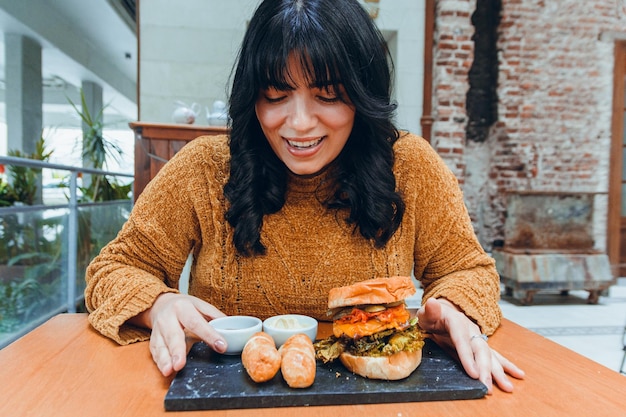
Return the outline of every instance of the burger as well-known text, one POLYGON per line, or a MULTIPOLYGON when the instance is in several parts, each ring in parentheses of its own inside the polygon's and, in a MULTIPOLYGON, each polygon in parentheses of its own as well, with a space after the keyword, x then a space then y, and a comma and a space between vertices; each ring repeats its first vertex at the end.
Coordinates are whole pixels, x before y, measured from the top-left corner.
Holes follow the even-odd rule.
POLYGON ((331 289, 329 293, 328 308, 333 321, 333 336, 315 343, 316 357, 326 363, 339 359, 349 371, 367 378, 374 379, 396 380, 408 377, 421 363, 422 356, 423 338, 417 325, 417 318, 411 318, 404 299, 415 293, 415 288, 410 277, 395 276, 388 278, 379 278, 362 281, 351 285, 331 289))

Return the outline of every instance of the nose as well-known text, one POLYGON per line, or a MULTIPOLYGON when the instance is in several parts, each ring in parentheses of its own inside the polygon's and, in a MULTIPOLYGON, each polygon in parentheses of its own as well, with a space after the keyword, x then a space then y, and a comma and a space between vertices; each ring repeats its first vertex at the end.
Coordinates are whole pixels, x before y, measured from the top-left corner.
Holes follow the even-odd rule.
POLYGON ((317 122, 317 118, 315 114, 315 105, 310 98, 297 94, 292 99, 288 111, 287 124, 293 129, 298 132, 304 132, 314 127, 317 122))

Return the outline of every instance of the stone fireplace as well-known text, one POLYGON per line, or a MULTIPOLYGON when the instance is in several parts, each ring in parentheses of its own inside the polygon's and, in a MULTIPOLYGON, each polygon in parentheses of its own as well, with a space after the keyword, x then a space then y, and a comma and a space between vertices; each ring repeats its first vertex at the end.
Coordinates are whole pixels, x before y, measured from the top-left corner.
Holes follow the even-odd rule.
POLYGON ((589 292, 588 303, 597 303, 600 293, 615 282, 610 266, 608 256, 602 251, 597 249, 593 237, 593 211, 594 193, 559 192, 515 191, 507 193, 507 211, 503 245, 493 250, 493 256, 507 295, 517 298, 525 305, 532 304, 534 295, 540 291, 556 291, 565 294, 571 290, 585 290, 589 292))

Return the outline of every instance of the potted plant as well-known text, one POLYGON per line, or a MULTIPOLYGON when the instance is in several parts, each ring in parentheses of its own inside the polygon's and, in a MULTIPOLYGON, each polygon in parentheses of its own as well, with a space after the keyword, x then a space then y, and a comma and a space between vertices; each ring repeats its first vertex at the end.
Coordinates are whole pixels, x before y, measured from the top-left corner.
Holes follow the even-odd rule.
MULTIPOLYGON (((80 108, 68 98, 69 102, 84 124, 82 139, 82 154, 83 160, 89 161, 92 167, 98 169, 104 169, 106 162, 108 156, 116 160, 123 154, 121 148, 113 142, 105 137, 103 133, 104 126, 103 117, 105 106, 94 116, 88 108, 83 90, 81 88, 80 92, 81 104, 80 108)), ((82 201, 107 201, 123 199, 131 199, 129 194, 132 189, 132 184, 124 185, 115 180, 111 181, 102 175, 91 175, 89 183, 85 188, 81 187, 82 195, 82 201)))

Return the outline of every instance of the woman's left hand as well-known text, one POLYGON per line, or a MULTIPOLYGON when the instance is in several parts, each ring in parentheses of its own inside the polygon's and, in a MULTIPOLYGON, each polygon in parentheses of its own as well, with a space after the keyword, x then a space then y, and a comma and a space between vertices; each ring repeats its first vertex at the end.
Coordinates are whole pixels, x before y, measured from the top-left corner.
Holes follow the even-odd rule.
POLYGON ((430 337, 439 345, 456 353, 464 369, 470 377, 478 379, 486 385, 489 394, 492 393, 493 382, 502 390, 506 392, 513 392, 513 385, 507 374, 518 379, 524 379, 524 371, 497 352, 489 347, 487 341, 482 338, 480 328, 453 304, 447 300, 430 298, 417 312, 420 328, 424 331, 430 333, 430 337))

